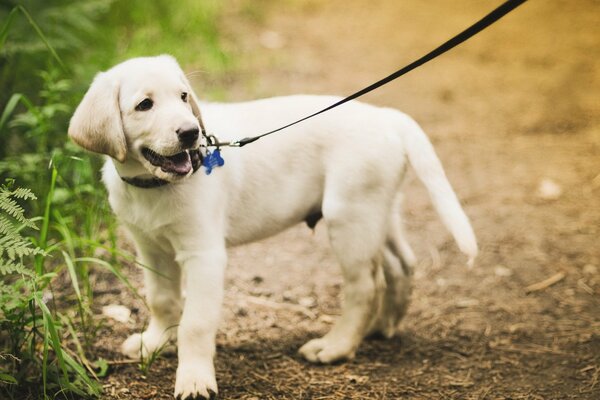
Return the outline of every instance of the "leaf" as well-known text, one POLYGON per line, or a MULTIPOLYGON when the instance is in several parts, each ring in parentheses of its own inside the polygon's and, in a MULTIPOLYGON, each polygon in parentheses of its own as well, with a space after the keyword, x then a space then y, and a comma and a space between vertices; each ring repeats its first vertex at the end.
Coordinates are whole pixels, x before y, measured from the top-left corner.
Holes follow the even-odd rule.
POLYGON ((108 371, 109 366, 108 362, 104 359, 100 358, 94 362, 94 367, 98 368, 100 370, 96 373, 98 377, 105 377, 108 371))
POLYGON ((18 7, 14 7, 10 12, 5 22, 0 31, 0 51, 4 46, 4 44, 8 35, 8 32, 11 25, 17 13, 18 9, 18 7))
POLYGON ((0 373, 0 381, 10 384, 18 384, 18 381, 12 376, 8 374, 4 373, 0 373))
POLYGON ((1 132, 8 119, 20 101, 22 101, 23 95, 19 93, 16 93, 11 96, 4 109, 0 118, 0 132, 1 132))
POLYGON ((81 294, 77 275, 73 261, 69 255, 69 254, 62 250, 63 257, 67 266, 68 271, 71 278, 72 284, 77 296, 79 303, 83 302, 81 294))
POLYGON ((54 48, 49 42, 39 26, 31 16, 27 10, 21 5, 14 7, 19 10, 26 18, 29 23, 33 28, 48 50, 52 55, 61 67, 66 71, 67 69, 61 58, 58 55, 54 48))
POLYGON ((113 265, 106 261, 97 258, 89 257, 81 257, 74 260, 76 262, 88 262, 97 264, 104 267, 114 274, 117 278, 131 290, 134 294, 134 295, 144 301, 144 299, 138 292, 135 287, 133 287, 127 278, 122 273, 119 269, 114 267, 113 265))

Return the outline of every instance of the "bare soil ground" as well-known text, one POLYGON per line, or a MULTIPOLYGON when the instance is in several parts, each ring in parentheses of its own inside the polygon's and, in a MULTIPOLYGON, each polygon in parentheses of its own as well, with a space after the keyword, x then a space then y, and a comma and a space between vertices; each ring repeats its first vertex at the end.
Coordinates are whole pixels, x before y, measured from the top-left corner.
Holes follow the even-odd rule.
MULTIPOLYGON (((432 209, 424 189, 411 174, 405 187, 407 223, 411 242, 420 260, 417 267, 412 305, 396 338, 389 340, 366 340, 353 361, 331 366, 312 366, 295 353, 306 340, 326 333, 340 309, 340 271, 327 246, 325 227, 319 225, 314 233, 302 225, 266 241, 231 250, 224 318, 218 337, 217 374, 222 399, 600 399, 600 114, 599 103, 600 15, 595 0, 532 1, 461 47, 365 98, 370 103, 396 107, 414 116, 428 133, 475 228, 482 250, 475 269, 470 271, 432 209), (545 179, 550 190, 539 192, 545 179)), ((201 90, 219 85, 230 100, 294 93, 348 94, 391 72, 441 43, 497 5, 499 1, 428 1, 292 0, 285 2, 257 2, 262 18, 235 3, 222 25, 241 54, 240 72, 222 81, 201 76, 195 80, 201 90)), ((176 359, 165 357, 155 361, 144 375, 135 364, 113 364, 104 382, 108 399, 167 399, 172 397, 176 359)), ((118 348, 127 335, 142 328, 148 315, 144 305, 111 278, 98 274, 97 306, 118 302, 134 309, 134 321, 126 325, 106 319, 97 341, 97 354, 114 361, 121 359, 118 348)), ((130 274, 141 288, 140 271, 132 268, 130 274)))

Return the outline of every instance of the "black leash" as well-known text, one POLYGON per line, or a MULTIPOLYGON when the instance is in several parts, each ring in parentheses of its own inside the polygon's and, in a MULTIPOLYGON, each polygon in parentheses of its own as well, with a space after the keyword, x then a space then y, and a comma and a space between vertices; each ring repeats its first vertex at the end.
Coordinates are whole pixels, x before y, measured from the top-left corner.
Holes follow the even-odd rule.
POLYGON ((237 147, 241 147, 256 141, 261 138, 280 131, 321 114, 370 92, 402 76, 448 51, 467 40, 491 25, 526 1, 527 0, 508 0, 477 22, 457 35, 425 55, 397 71, 365 88, 360 90, 321 110, 281 127, 256 136, 248 137, 239 140, 228 142, 217 142, 209 145, 217 147, 222 146, 237 147))
MULTIPOLYGON (((528 0, 508 0, 477 22, 430 52, 390 75, 364 88, 321 110, 281 127, 256 136, 248 137, 239 140, 228 142, 221 142, 213 135, 207 134, 201 119, 199 119, 202 133, 207 143, 204 147, 207 154, 200 154, 200 164, 206 168, 206 173, 210 174, 214 167, 222 166, 224 162, 220 155, 220 147, 241 147, 254 142, 261 138, 280 131, 321 114, 370 92, 402 76, 448 51, 467 40, 491 25, 523 3, 528 0), (216 147, 214 151, 209 151, 206 147, 216 147)), ((164 186, 170 182, 154 177, 147 179, 134 177, 130 178, 122 177, 123 181, 131 185, 141 188, 154 188, 164 186)), ((199 169, 200 165, 195 165, 194 173, 199 169)))

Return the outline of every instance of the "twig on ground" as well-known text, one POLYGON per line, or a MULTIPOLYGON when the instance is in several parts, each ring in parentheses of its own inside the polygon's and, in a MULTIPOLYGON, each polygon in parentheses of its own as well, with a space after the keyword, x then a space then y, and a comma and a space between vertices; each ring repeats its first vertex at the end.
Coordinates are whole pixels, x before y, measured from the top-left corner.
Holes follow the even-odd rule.
POLYGON ((530 285, 525 288, 525 293, 530 293, 543 290, 555 284, 560 281, 566 277, 565 273, 561 271, 550 277, 540 282, 530 285))
POLYGON ((585 283, 585 282, 582 277, 582 279, 579 279, 577 283, 579 287, 585 291, 587 293, 591 295, 594 295, 594 289, 585 283))
POLYGON ((108 365, 123 365, 139 363, 142 361, 139 359, 124 359, 122 360, 108 360, 106 361, 108 365))
POLYGON ((298 304, 284 303, 277 302, 260 297, 253 296, 247 295, 249 296, 245 296, 245 300, 256 305, 263 306, 276 309, 281 309, 293 311, 298 312, 306 316, 311 319, 316 319, 317 315, 311 311, 307 308, 298 304))
POLYGON ((568 354, 560 350, 538 345, 532 344, 528 346, 515 345, 503 346, 496 346, 495 349, 510 352, 530 354, 550 354, 563 355, 568 354))

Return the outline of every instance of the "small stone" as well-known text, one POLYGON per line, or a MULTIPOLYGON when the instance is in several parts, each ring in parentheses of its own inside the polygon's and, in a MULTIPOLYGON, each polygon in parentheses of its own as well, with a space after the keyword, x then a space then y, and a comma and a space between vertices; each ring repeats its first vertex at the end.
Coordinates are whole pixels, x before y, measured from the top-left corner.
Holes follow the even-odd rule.
POLYGON ((589 275, 594 275, 598 273, 598 269, 595 265, 591 264, 586 264, 583 268, 583 273, 589 275))
POLYGON ((334 318, 333 317, 329 315, 323 314, 324 315, 320 315, 318 319, 322 322, 328 324, 330 324, 334 322, 334 318))
POLYGON ((494 268, 494 272, 496 276, 503 277, 507 277, 512 275, 513 273, 513 271, 505 266, 499 265, 494 268))
POLYGON ((307 308, 311 308, 316 306, 316 301, 314 298, 310 297, 303 297, 298 300, 298 304, 302 306, 307 308))
POLYGON ((479 305, 479 300, 475 299, 466 298, 464 299, 460 299, 456 302, 456 306, 460 308, 467 308, 479 305))
POLYGON ((102 314, 112 319, 122 323, 126 323, 130 321, 131 311, 129 308, 122 305, 114 304, 110 304, 102 308, 102 314))
POLYGON ((293 302, 295 301, 295 297, 291 291, 287 290, 282 293, 282 299, 287 302, 293 302))
POLYGON ((367 382, 369 378, 366 376, 351 375, 347 375, 347 379, 351 382, 349 383, 358 384, 362 384, 367 382))
POLYGON ((540 181, 537 192, 538 197, 547 200, 555 200, 559 198, 562 193, 562 189, 560 185, 553 180, 548 178, 545 178, 540 181))

